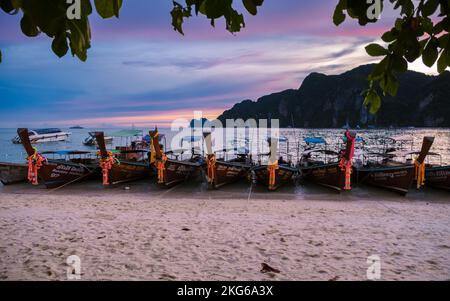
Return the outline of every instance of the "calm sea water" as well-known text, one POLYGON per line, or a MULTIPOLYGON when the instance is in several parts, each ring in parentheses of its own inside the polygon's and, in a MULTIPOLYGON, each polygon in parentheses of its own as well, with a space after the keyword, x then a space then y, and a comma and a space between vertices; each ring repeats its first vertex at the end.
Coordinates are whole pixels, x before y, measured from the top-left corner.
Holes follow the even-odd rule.
MULTIPOLYGON (((403 129, 381 130, 361 130, 357 131, 358 135, 364 139, 366 144, 364 148, 368 149, 380 147, 381 141, 387 138, 393 138, 399 141, 413 141, 404 143, 404 149, 411 149, 415 150, 419 149, 424 136, 435 136, 435 142, 431 151, 442 154, 442 163, 446 164, 450 164, 450 129, 428 129, 403 129)), ((290 142, 289 147, 289 151, 295 162, 297 153, 297 146, 300 145, 300 152, 304 147, 303 138, 319 136, 325 138, 330 146, 326 146, 332 149, 334 144, 341 142, 344 130, 340 129, 282 129, 280 134, 288 138, 290 142)), ((84 146, 82 143, 90 131, 99 130, 97 129, 61 129, 64 131, 68 131, 72 133, 68 141, 37 144, 38 151, 65 150, 82 150, 95 151, 95 147, 84 146)), ((0 161, 7 162, 24 162, 26 155, 22 146, 14 144, 10 141, 16 134, 16 129, 0 129, 0 161)), ((257 147, 260 152, 268 151, 267 144, 259 138, 259 141, 254 141, 252 147, 257 147)), ((169 144, 171 139, 176 133, 166 129, 159 130, 165 134, 169 144)), ((111 133, 119 129, 101 129, 107 133, 111 133)), ((431 158, 431 163, 439 163, 440 158, 431 158)), ((286 152, 286 145, 281 144, 280 148, 282 152, 286 152)), ((115 144, 121 144, 120 138, 114 141, 115 144)), ((149 129, 142 129, 146 133, 149 129)))

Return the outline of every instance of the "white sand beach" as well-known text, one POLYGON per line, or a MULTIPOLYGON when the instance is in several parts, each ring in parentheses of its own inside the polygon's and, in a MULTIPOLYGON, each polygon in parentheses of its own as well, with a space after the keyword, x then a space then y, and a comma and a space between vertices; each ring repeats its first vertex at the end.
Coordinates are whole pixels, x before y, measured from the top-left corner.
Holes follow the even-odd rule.
POLYGON ((41 188, 0 188, 0 280, 66 280, 66 258, 72 254, 81 258, 82 280, 366 280, 367 257, 375 254, 381 257, 381 280, 450 280, 450 203, 444 195, 436 201, 426 200, 421 194, 418 200, 382 194, 376 202, 371 196, 343 197, 335 194, 321 193, 299 199, 286 194, 247 193, 234 196, 232 192, 190 194, 159 190, 133 192, 134 187, 128 192, 121 189, 106 191, 101 189, 86 190, 81 186, 52 193, 41 188), (278 269, 281 273, 260 273, 262 262, 278 269))

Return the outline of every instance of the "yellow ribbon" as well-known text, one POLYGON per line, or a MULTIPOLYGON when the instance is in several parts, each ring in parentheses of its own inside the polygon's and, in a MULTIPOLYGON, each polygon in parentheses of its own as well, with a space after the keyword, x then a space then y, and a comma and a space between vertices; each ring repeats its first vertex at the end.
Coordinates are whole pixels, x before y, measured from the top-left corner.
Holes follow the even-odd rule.
POLYGON ((276 184, 276 170, 278 170, 279 169, 278 162, 275 163, 268 166, 269 178, 269 189, 273 189, 273 188, 276 184))
POLYGON ((213 183, 215 179, 216 175, 216 156, 214 155, 208 155, 207 168, 208 183, 213 183))
POLYGON ((417 189, 420 189, 425 183, 425 168, 426 170, 425 162, 421 163, 421 164, 416 161, 415 162, 415 179, 417 183, 417 189))
POLYGON ((153 138, 151 138, 150 141, 151 142, 150 147, 150 164, 154 164, 156 161, 156 152, 153 140, 153 138))

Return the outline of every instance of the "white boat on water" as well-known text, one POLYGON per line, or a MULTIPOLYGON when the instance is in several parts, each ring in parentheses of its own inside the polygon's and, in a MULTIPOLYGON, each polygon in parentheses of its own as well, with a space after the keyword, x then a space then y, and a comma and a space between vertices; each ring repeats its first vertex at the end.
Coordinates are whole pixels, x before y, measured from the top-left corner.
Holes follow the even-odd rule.
MULTIPOLYGON (((45 129, 37 129, 29 130, 29 134, 31 143, 40 143, 49 142, 64 141, 68 139, 68 137, 72 134, 69 132, 64 132, 61 130, 57 128, 47 128, 45 129)), ((20 144, 21 142, 19 136, 15 136, 17 137, 13 138, 12 142, 16 144, 20 144)))

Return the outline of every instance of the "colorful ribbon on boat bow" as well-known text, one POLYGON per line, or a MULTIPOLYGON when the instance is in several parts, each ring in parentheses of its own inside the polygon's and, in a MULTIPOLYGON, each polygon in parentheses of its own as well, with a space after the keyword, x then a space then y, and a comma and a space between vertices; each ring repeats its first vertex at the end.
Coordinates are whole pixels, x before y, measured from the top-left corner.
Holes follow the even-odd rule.
POLYGON ((103 180, 103 185, 107 186, 110 185, 109 180, 109 172, 112 168, 115 163, 119 161, 114 157, 114 156, 112 152, 108 152, 108 157, 104 159, 102 158, 100 162, 100 166, 102 170, 103 180))
POLYGON ((425 166, 425 162, 421 163, 418 163, 417 160, 414 162, 415 166, 415 178, 417 185, 417 189, 420 189, 424 184, 425 186, 425 171, 426 167, 425 166))
MULTIPOLYGON (((159 132, 156 132, 153 137, 150 138, 150 164, 154 164, 156 161, 156 150, 154 142, 154 138, 158 138, 159 136, 159 132)), ((157 139, 156 139, 157 141, 159 140, 157 139)))
POLYGON ((213 153, 213 155, 208 155, 207 166, 207 172, 208 182, 212 184, 213 184, 216 177, 216 157, 213 153))
POLYGON ((352 136, 349 131, 346 131, 345 135, 347 140, 347 144, 345 152, 344 152, 340 161, 339 166, 341 170, 345 172, 345 183, 344 190, 351 190, 351 184, 352 164, 352 160, 353 162, 355 143, 356 137, 352 136))
POLYGON ((349 161, 342 157, 340 162, 339 165, 340 169, 345 172, 345 183, 344 190, 351 190, 351 183, 352 165, 352 161, 349 161))
POLYGON ((34 148, 34 154, 32 155, 27 158, 28 164, 28 179, 32 185, 37 185, 39 184, 38 179, 38 171, 46 160, 46 158, 42 156, 42 155, 38 153, 36 148, 34 148))
POLYGON ((156 164, 158 175, 158 183, 160 184, 164 184, 165 180, 165 173, 166 167, 165 167, 167 159, 167 155, 163 154, 161 159, 159 160, 157 160, 156 164))
POLYGON ((268 165, 269 179, 269 189, 272 190, 276 184, 276 170, 280 169, 277 161, 276 163, 268 165))

